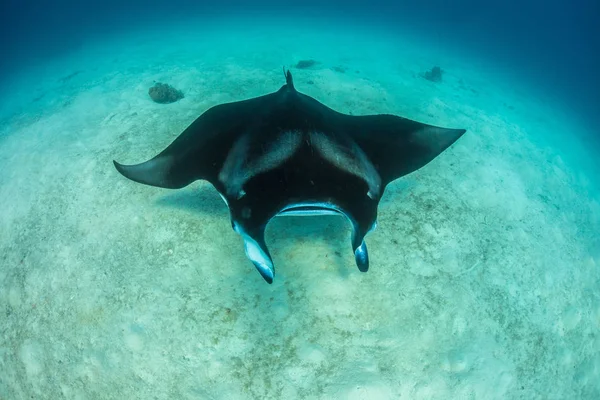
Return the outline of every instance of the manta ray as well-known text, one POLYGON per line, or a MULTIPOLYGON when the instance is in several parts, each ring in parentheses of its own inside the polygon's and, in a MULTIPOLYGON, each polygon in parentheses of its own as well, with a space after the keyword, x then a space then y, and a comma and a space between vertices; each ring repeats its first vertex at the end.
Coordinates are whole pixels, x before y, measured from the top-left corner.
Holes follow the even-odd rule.
POLYGON ((351 245, 359 271, 366 272, 369 267, 369 259, 364 237, 376 226, 378 205, 389 183, 426 165, 461 137, 467 130, 442 128, 387 114, 355 116, 337 112, 315 99, 296 90, 291 73, 284 69, 285 83, 278 91, 258 97, 214 106, 199 116, 167 147, 152 159, 136 165, 125 165, 113 161, 118 172, 135 182, 163 188, 176 189, 182 188, 197 180, 206 180, 214 186, 229 208, 232 227, 242 237, 246 255, 267 283, 272 283, 275 275, 274 265, 264 238, 266 226, 273 217, 283 215, 339 214, 346 217, 352 228, 351 245))

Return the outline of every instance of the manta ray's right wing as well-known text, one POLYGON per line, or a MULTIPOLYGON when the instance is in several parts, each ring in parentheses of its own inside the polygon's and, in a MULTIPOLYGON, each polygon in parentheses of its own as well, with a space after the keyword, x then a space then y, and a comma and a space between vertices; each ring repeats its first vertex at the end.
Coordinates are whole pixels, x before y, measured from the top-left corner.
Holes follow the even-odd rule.
POLYGON ((197 179, 205 179, 214 184, 217 183, 217 176, 231 145, 235 142, 236 138, 246 130, 254 115, 273 100, 273 94, 247 100, 219 105, 211 108, 201 115, 164 150, 148 161, 134 165, 125 165, 113 161, 116 168, 121 174, 130 179, 139 183, 165 188, 178 189, 186 186, 197 179))

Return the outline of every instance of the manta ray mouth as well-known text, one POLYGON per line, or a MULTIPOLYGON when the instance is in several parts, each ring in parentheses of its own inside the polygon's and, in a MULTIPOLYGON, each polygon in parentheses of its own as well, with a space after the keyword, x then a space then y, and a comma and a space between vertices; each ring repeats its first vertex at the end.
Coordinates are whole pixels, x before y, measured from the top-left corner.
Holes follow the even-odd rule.
POLYGON ((276 216, 304 216, 327 215, 340 215, 345 217, 350 223, 352 227, 352 242, 354 249, 355 258, 357 265, 362 272, 368 271, 368 253, 366 245, 364 241, 364 236, 376 228, 378 222, 375 220, 368 230, 363 235, 359 237, 359 226, 352 216, 343 209, 335 204, 324 202, 318 202, 316 203, 303 203, 290 205, 282 209, 276 216))
POLYGON ((346 215, 343 211, 337 207, 327 203, 305 203, 303 204, 291 205, 286 207, 279 212, 276 216, 307 216, 330 215, 346 215))
MULTIPOLYGON (((352 242, 356 263, 360 271, 367 272, 369 265, 369 260, 367 247, 363 237, 377 226, 376 220, 365 233, 360 233, 360 227, 350 214, 340 207, 334 204, 326 202, 303 202, 289 205, 280 210, 275 216, 297 216, 320 215, 340 215, 345 217, 352 225, 352 242)), ((235 220, 232 220, 232 228, 242 237, 246 254, 261 275, 269 284, 273 282, 275 272, 273 262, 265 244, 263 234, 258 237, 248 234, 242 225, 235 220)))

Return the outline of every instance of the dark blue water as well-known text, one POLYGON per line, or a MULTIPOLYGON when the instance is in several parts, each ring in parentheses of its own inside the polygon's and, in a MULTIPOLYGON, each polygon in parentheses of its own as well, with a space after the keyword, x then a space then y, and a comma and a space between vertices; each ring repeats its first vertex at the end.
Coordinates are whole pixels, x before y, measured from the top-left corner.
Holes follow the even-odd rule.
POLYGON ((600 23, 600 3, 596 0, 504 0, 482 1, 478 0, 380 1, 314 1, 290 2, 278 1, 264 2, 230 1, 208 2, 173 0, 86 1, 60 0, 50 2, 38 0, 2 0, 0 14, 1 55, 0 72, 5 79, 14 71, 29 63, 43 63, 46 59, 85 45, 90 39, 151 24, 160 25, 192 16, 204 17, 216 14, 242 14, 251 12, 274 15, 301 13, 320 15, 327 14, 334 18, 353 18, 354 24, 383 25, 391 30, 403 30, 410 29, 441 43, 459 46, 493 61, 499 67, 516 73, 537 85, 543 87, 565 106, 577 111, 592 126, 596 119, 596 111, 600 102, 600 23))

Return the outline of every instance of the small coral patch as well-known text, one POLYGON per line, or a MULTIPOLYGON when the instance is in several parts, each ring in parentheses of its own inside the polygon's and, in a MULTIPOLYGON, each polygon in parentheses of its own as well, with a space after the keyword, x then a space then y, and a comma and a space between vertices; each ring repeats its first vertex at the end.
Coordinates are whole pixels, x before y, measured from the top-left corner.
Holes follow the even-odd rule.
POLYGON ((442 78, 442 69, 438 66, 434 66, 431 70, 427 71, 423 74, 423 77, 428 80, 434 82, 441 82, 442 78))
POLYGON ((313 59, 304 59, 306 60, 302 60, 298 61, 295 67, 298 69, 307 69, 315 66, 320 63, 319 62, 313 59))
POLYGON ((173 103, 185 97, 182 92, 178 90, 167 84, 157 82, 154 86, 149 89, 148 93, 152 100, 157 103, 164 104, 173 103))

